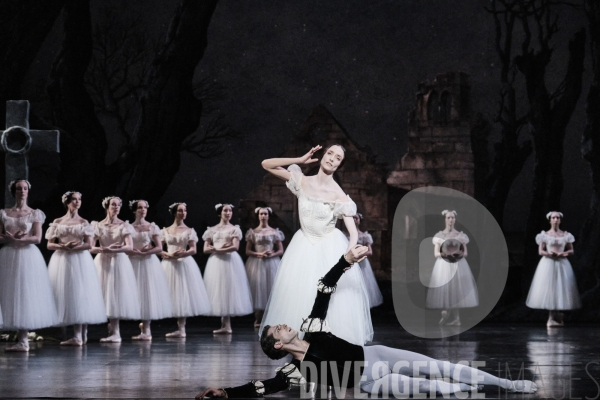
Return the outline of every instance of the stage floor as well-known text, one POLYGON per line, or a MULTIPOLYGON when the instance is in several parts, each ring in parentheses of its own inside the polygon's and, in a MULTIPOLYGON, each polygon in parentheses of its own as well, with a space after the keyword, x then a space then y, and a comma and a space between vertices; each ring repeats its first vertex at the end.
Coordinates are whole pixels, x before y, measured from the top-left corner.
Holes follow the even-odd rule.
MULTIPOLYGON (((90 343, 80 348, 59 346, 58 342, 50 340, 32 343, 30 353, 7 353, 0 351, 0 398, 193 398, 196 393, 206 386, 223 387, 243 384, 252 379, 273 377, 275 368, 283 362, 269 360, 261 351, 250 317, 233 318, 233 335, 213 336, 212 330, 220 325, 218 318, 191 318, 188 323, 188 337, 184 340, 165 340, 164 334, 175 329, 175 320, 166 320, 153 323, 154 342, 148 343, 132 342, 129 338, 138 332, 137 323, 122 321, 123 344, 100 344, 97 340, 106 333, 106 326, 93 326, 90 332, 90 343)), ((540 389, 536 395, 511 394, 489 387, 479 393, 480 398, 494 399, 501 398, 597 398, 600 394, 600 328, 597 324, 575 325, 549 330, 542 324, 482 324, 460 335, 440 340, 415 338, 403 330, 392 312, 374 310, 375 344, 382 344, 422 353, 435 358, 455 362, 463 360, 486 361, 486 366, 482 369, 497 375, 499 367, 504 377, 507 367, 515 380, 522 366, 526 379, 534 379, 540 389)), ((296 388, 271 397, 298 398, 300 389, 296 388)), ((60 330, 40 331, 47 336, 58 335, 60 330)), ((345 398, 354 398, 354 391, 348 390, 345 398)), ((0 341, 0 349, 9 344, 0 341)))

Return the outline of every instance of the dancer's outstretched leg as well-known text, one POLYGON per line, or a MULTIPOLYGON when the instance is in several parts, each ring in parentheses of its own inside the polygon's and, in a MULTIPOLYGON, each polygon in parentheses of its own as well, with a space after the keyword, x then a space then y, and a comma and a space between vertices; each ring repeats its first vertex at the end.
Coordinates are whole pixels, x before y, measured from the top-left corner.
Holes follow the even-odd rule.
MULTIPOLYGON (((402 376, 386 378, 388 385, 392 384, 389 390, 395 390, 399 393, 403 393, 400 386, 394 388, 393 384, 401 385, 404 389, 410 381, 410 389, 418 388, 420 394, 434 390, 438 393, 453 393, 457 391, 473 390, 478 384, 498 386, 512 392, 536 392, 537 386, 531 381, 524 380, 514 381, 500 378, 483 371, 467 366, 434 359, 418 353, 382 346, 369 346, 364 348, 366 367, 367 382, 383 378, 386 371, 382 363, 387 363, 387 374, 402 376), (411 377, 416 375, 431 378, 448 378, 469 385, 469 388, 462 386, 450 386, 442 385, 436 381, 433 389, 432 382, 426 383, 419 380, 424 378, 413 378, 409 381, 402 377, 411 377), (381 368, 373 368, 376 362, 381 368)), ((371 391, 377 389, 370 386, 371 391)))

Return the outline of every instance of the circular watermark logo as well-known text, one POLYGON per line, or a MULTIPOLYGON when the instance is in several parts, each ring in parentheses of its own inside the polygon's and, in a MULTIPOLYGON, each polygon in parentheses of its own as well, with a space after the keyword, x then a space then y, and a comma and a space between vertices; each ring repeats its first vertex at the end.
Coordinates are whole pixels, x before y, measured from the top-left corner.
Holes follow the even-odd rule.
POLYGON ((416 189, 405 195, 397 206, 394 217, 392 235, 392 284, 395 313, 402 327, 415 336, 426 338, 441 338, 455 335, 470 329, 486 317, 498 302, 506 284, 509 264, 508 250, 503 232, 494 218, 484 206, 471 197, 459 191, 447 188, 430 186, 416 189))

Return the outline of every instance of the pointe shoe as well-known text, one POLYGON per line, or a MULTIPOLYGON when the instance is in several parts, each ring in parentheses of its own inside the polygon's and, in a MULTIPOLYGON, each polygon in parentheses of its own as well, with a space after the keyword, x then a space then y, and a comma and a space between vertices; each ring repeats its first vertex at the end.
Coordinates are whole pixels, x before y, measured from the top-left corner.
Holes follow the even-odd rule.
POLYGON ((20 342, 15 345, 7 347, 3 350, 6 352, 29 352, 29 345, 22 342, 20 342))
POLYGON ((231 328, 223 327, 222 328, 215 330, 213 330, 213 334, 231 334, 232 332, 231 328))
POLYGON ((152 340, 152 336, 144 333, 139 333, 141 334, 132 337, 132 340, 141 341, 150 341, 152 340))
POLYGON ((516 381, 512 381, 511 380, 510 385, 507 389, 509 392, 532 393, 536 392, 538 390, 537 386, 534 382, 526 380, 518 380, 516 381))
POLYGON ((548 320, 547 325, 547 327, 562 327, 565 325, 561 322, 560 322, 553 320, 548 320))
POLYGON ((262 322, 255 321, 253 326, 256 327, 254 328, 260 327, 261 323, 262 322))
POLYGON ((177 331, 169 333, 168 332, 165 336, 168 338, 186 338, 186 336, 187 336, 185 332, 177 331))
POLYGON ((461 322, 459 318, 456 319, 452 321, 447 323, 446 325, 449 326, 460 326, 461 324, 461 322))
POLYGON ((121 343, 122 341, 122 337, 121 339, 120 335, 112 335, 110 336, 105 338, 101 338, 100 341, 102 343, 121 343))
POLYGON ((84 344, 83 341, 77 338, 73 337, 65 341, 60 342, 60 345, 69 346, 81 346, 84 344))
POLYGON ((441 312, 442 317, 439 322, 438 324, 441 325, 445 324, 445 323, 449 317, 449 316, 448 312, 444 310, 444 311, 441 312))

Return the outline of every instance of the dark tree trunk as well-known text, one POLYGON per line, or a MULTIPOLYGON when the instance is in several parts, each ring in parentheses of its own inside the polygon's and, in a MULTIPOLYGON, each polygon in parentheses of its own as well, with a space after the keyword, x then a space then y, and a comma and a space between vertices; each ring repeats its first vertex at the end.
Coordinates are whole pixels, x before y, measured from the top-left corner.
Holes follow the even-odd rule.
POLYGON ((525 246, 523 290, 527 292, 538 259, 536 246, 532 243, 535 235, 549 226, 545 216, 548 211, 560 211, 560 201, 563 189, 562 167, 563 163, 563 145, 566 129, 581 93, 586 39, 585 29, 575 34, 569 44, 569 61, 560 96, 548 92, 545 82, 545 73, 551 57, 552 50, 544 45, 539 52, 529 50, 517 58, 517 66, 524 75, 526 80, 527 95, 531 109, 529 120, 534 143, 535 160, 532 201, 526 231, 526 239, 531 241, 531 245, 525 246))
MULTIPOLYGON (((84 79, 92 54, 92 33, 89 0, 70 0, 65 3, 64 42, 53 64, 47 89, 53 109, 53 123, 61 128, 61 171, 59 179, 61 186, 56 191, 77 190, 83 192, 87 201, 93 201, 94 206, 99 204, 98 200, 103 196, 109 195, 105 175, 105 157, 107 149, 107 142, 105 132, 94 111, 94 105, 84 85, 84 79)), ((111 191, 116 187, 116 181, 111 191)))
POLYGON ((194 96, 192 82, 195 68, 203 56, 207 43, 207 30, 218 0, 183 0, 171 22, 166 39, 147 76, 144 89, 140 100, 142 109, 140 118, 136 127, 128 157, 129 161, 134 167, 128 184, 126 196, 130 198, 144 198, 152 204, 159 200, 179 169, 182 142, 198 128, 202 109, 202 102, 194 96))
POLYGON ((578 281, 580 292, 584 293, 584 300, 588 309, 592 308, 597 310, 600 300, 599 274, 600 270, 600 140, 600 3, 596 0, 587 0, 585 4, 589 22, 593 79, 587 97, 586 111, 587 121, 582 137, 581 148, 582 156, 590 165, 593 188, 588 217, 580 233, 576 247, 574 267, 578 281))

